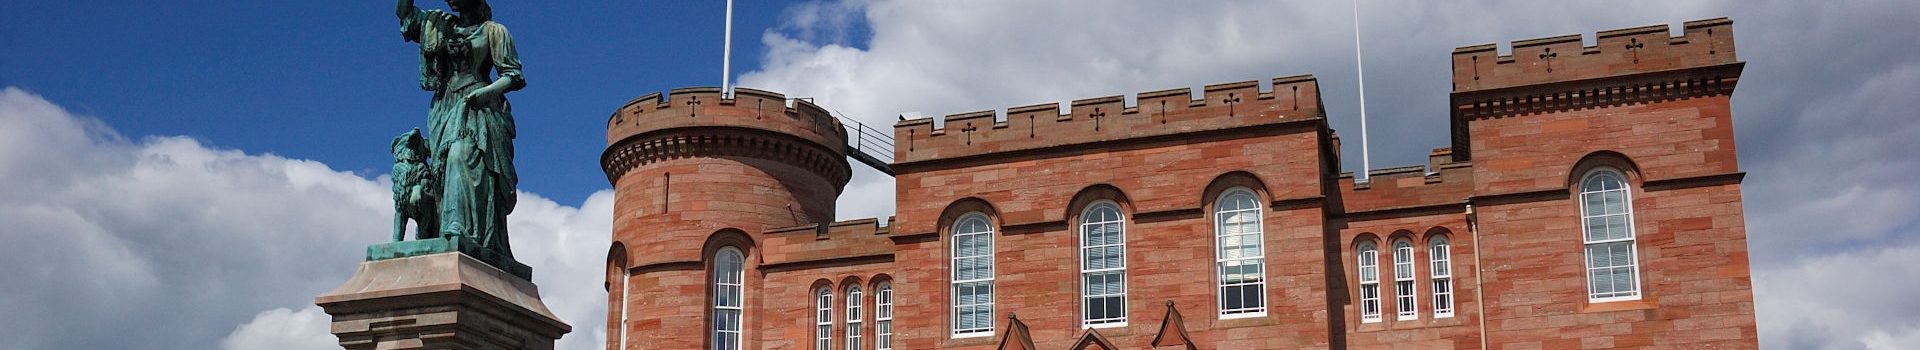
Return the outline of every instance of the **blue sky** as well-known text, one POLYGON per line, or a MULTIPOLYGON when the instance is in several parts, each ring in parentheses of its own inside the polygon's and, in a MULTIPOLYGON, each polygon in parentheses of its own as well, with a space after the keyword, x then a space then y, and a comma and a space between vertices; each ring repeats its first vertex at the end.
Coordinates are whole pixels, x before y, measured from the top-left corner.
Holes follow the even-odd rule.
MULTIPOLYGON (((338 169, 372 175, 384 173, 391 161, 386 149, 390 138, 413 127, 423 127, 430 94, 412 84, 417 45, 400 40, 390 1, 7 1, 0 13, 0 40, 9 48, 0 60, 0 85, 27 89, 78 112, 97 116, 127 136, 184 135, 221 147, 320 161, 338 169)), ((524 177, 520 188, 574 204, 607 184, 597 164, 604 142, 602 122, 615 108, 637 95, 686 86, 720 85, 724 1, 494 1, 492 6, 517 38, 530 88, 508 95, 515 105, 519 136, 517 165, 525 169, 541 169, 524 177)), ((775 25, 787 2, 741 1, 735 7, 735 73, 755 70, 764 51, 758 35, 775 25)), ((419 0, 419 7, 446 8, 440 0, 419 0)))
MULTIPOLYGON (((0 348, 330 349, 335 341, 312 298, 346 281, 368 245, 389 238, 388 139, 424 122, 429 95, 415 87, 416 47, 400 40, 388 1, 0 1, 0 184, 0 289, 0 348)), ((1919 2, 1900 0, 1832 2, 1796 0, 1418 1, 1361 0, 1361 16, 1373 168, 1424 164, 1428 149, 1447 145, 1448 53, 1455 47, 1563 35, 1718 17, 1733 18, 1739 57, 1747 63, 1733 106, 1761 344, 1770 349, 1904 349, 1920 342, 1920 241, 1919 122, 1920 58, 1919 2)), ((740 85, 807 97, 865 123, 889 126, 897 114, 939 115, 1300 74, 1318 76, 1330 124, 1345 137, 1343 168, 1360 169, 1352 2, 1231 0, 1192 2, 1117 0, 815 0, 736 3, 735 74, 740 85)), ((718 85, 723 1, 552 1, 492 0, 497 19, 514 33, 530 86, 511 95, 517 120, 521 199, 509 220, 516 257, 533 266, 546 303, 576 329, 559 343, 561 349, 595 349, 605 337, 602 263, 611 227, 612 197, 598 164, 606 115, 632 97, 678 87, 718 85)), ((836 213, 842 220, 892 214, 893 181, 857 166, 836 213)))

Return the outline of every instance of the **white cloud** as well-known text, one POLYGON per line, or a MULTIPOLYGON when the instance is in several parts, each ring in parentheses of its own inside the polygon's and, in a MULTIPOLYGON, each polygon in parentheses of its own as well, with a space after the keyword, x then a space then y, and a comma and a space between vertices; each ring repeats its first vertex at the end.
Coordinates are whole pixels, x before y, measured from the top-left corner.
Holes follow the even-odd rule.
POLYGON ((1881 248, 1866 248, 1806 260, 1792 266, 1755 270, 1755 295, 1762 303, 1759 313, 1762 345, 1770 348, 1873 349, 1894 349, 1919 344, 1908 340, 1920 339, 1920 320, 1913 315, 1914 310, 1920 310, 1920 299, 1911 298, 1912 291, 1920 289, 1920 263, 1920 242, 1909 241, 1903 244, 1881 248))
MULTIPOLYGON (((338 348, 326 325, 330 318, 311 304, 314 297, 344 283, 363 257, 365 245, 388 240, 392 213, 387 180, 365 178, 315 162, 212 148, 190 138, 158 137, 130 142, 93 118, 74 115, 40 97, 16 88, 0 89, 0 178, 9 184, 0 193, 0 265, 10 266, 0 294, 0 327, 0 348, 164 348, 212 348, 215 344, 234 349, 289 348, 338 348)), ((536 268, 535 277, 551 310, 579 328, 560 342, 562 350, 599 348, 605 296, 599 287, 611 220, 611 194, 604 191, 589 197, 582 211, 524 192, 510 221, 517 257, 536 268)))
POLYGON ((220 342, 220 348, 224 350, 252 350, 265 349, 288 350, 322 350, 339 349, 336 337, 329 332, 331 317, 317 306, 310 306, 297 311, 281 308, 261 312, 250 321, 236 328, 233 332, 220 342))

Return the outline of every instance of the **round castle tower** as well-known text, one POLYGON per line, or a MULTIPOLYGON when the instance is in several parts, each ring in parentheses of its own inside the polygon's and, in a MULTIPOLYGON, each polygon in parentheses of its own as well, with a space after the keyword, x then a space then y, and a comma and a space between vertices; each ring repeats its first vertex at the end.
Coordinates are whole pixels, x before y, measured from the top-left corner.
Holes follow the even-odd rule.
MULTIPOLYGON (((686 88, 641 96, 618 109, 607 122, 607 143, 600 162, 615 190, 612 244, 608 253, 607 286, 609 293, 608 344, 610 348, 636 347, 690 349, 707 347, 706 331, 713 326, 707 315, 714 301, 709 281, 717 253, 730 247, 743 257, 746 305, 757 305, 759 247, 757 234, 771 229, 833 222, 836 199, 851 177, 846 157, 847 132, 828 111, 801 99, 790 102, 781 94, 737 87, 732 98, 724 98, 719 88, 686 88)), ((759 322, 748 308, 746 330, 759 322)))

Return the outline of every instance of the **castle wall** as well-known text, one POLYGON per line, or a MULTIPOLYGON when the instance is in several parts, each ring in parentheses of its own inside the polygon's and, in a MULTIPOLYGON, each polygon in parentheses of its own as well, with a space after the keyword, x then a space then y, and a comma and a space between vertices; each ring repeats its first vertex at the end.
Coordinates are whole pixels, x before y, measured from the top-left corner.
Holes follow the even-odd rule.
MULTIPOLYGON (((626 300, 615 298, 613 310, 627 309, 627 348, 704 348, 712 342, 704 330, 712 329, 712 260, 722 246, 741 250, 746 259, 744 279, 744 337, 749 341, 779 338, 760 332, 772 325, 786 325, 768 317, 784 310, 755 308, 766 304, 763 292, 787 282, 764 270, 769 255, 776 259, 784 257, 785 242, 769 242, 765 232, 782 228, 832 222, 836 197, 849 179, 850 170, 844 161, 845 131, 825 110, 802 101, 789 106, 783 95, 743 88, 730 97, 722 97, 717 89, 678 89, 667 95, 652 94, 633 100, 608 118, 608 147, 601 162, 615 188, 613 239, 625 261, 610 261, 622 274, 609 274, 608 291, 628 290, 626 300)), ((618 318, 610 317, 609 339, 619 336, 618 318)))
POLYGON ((1455 144, 1469 143, 1487 296, 1487 336, 1492 346, 1507 348, 1636 347, 1640 346, 1756 348, 1750 276, 1739 192, 1740 171, 1735 155, 1730 99, 1742 65, 1734 55, 1730 20, 1688 21, 1684 37, 1669 37, 1666 25, 1600 32, 1597 46, 1581 48, 1576 36, 1514 42, 1514 54, 1486 70, 1491 51, 1464 47, 1455 53, 1455 144), (1588 303, 1587 287, 1577 183, 1585 168, 1598 165, 1614 166, 1628 173, 1642 297, 1638 300, 1588 303), (1477 83, 1469 64, 1481 56, 1477 83), (1548 50, 1567 54, 1542 57, 1548 50))
POLYGON ((832 288, 834 350, 846 344, 846 288, 859 285, 864 292, 863 350, 874 348, 874 288, 884 281, 894 288, 894 349, 990 349, 1026 338, 1039 348, 1070 348, 1091 333, 1124 349, 1159 345, 1204 349, 1487 348, 1516 349, 1648 347, 1753 348, 1757 343, 1730 102, 1744 63, 1735 58, 1730 20, 1688 21, 1683 36, 1669 36, 1666 25, 1599 32, 1594 46, 1583 46, 1578 35, 1518 41, 1506 56, 1489 43, 1453 51, 1452 146, 1434 150, 1427 165, 1375 170, 1362 183, 1339 172, 1339 140, 1327 126, 1315 78, 1300 76, 1206 86, 1199 95, 1179 89, 1080 100, 900 121, 895 126, 896 211, 893 219, 833 222, 833 200, 847 181, 845 131, 822 107, 749 88, 723 99, 715 89, 685 89, 637 98, 609 118, 608 150, 602 162, 616 188, 614 251, 608 289, 631 282, 632 296, 609 304, 628 307, 629 349, 708 347, 713 250, 730 245, 746 251, 747 349, 814 349, 814 290, 832 288), (1596 165, 1619 167, 1628 174, 1642 298, 1590 304, 1576 176, 1596 165), (1267 313, 1243 318, 1219 316, 1212 203, 1224 188, 1249 187, 1261 196, 1267 313), (1082 326, 1077 216, 1088 204, 1108 199, 1122 207, 1126 237, 1127 324, 1092 330, 1082 326), (961 213, 987 213, 995 230, 993 336, 952 337, 951 226, 961 213), (1414 243, 1417 318, 1395 317, 1391 242, 1401 237, 1414 243), (1357 247, 1363 240, 1378 243, 1382 312, 1380 322, 1361 321, 1357 247), (1428 242, 1449 241, 1454 313, 1449 318, 1435 315, 1428 242), (1024 333, 1010 330, 1016 313, 1024 333))

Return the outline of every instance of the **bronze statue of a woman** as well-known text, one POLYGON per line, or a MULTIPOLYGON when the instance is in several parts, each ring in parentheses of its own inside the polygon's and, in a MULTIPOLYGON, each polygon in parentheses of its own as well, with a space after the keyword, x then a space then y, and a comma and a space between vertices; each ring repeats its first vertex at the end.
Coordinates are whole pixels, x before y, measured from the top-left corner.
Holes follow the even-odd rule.
MULTIPOLYGON (((508 246, 506 218, 515 206, 517 180, 513 164, 514 119, 504 93, 521 89, 525 83, 511 36, 504 26, 491 20, 491 10, 485 0, 446 0, 447 4, 455 13, 416 8, 411 0, 399 0, 397 8, 403 39, 420 44, 420 87, 433 93, 428 123, 427 147, 431 157, 430 176, 435 178, 439 235, 512 259, 508 246)), ((422 238, 434 236, 421 232, 422 238)))

